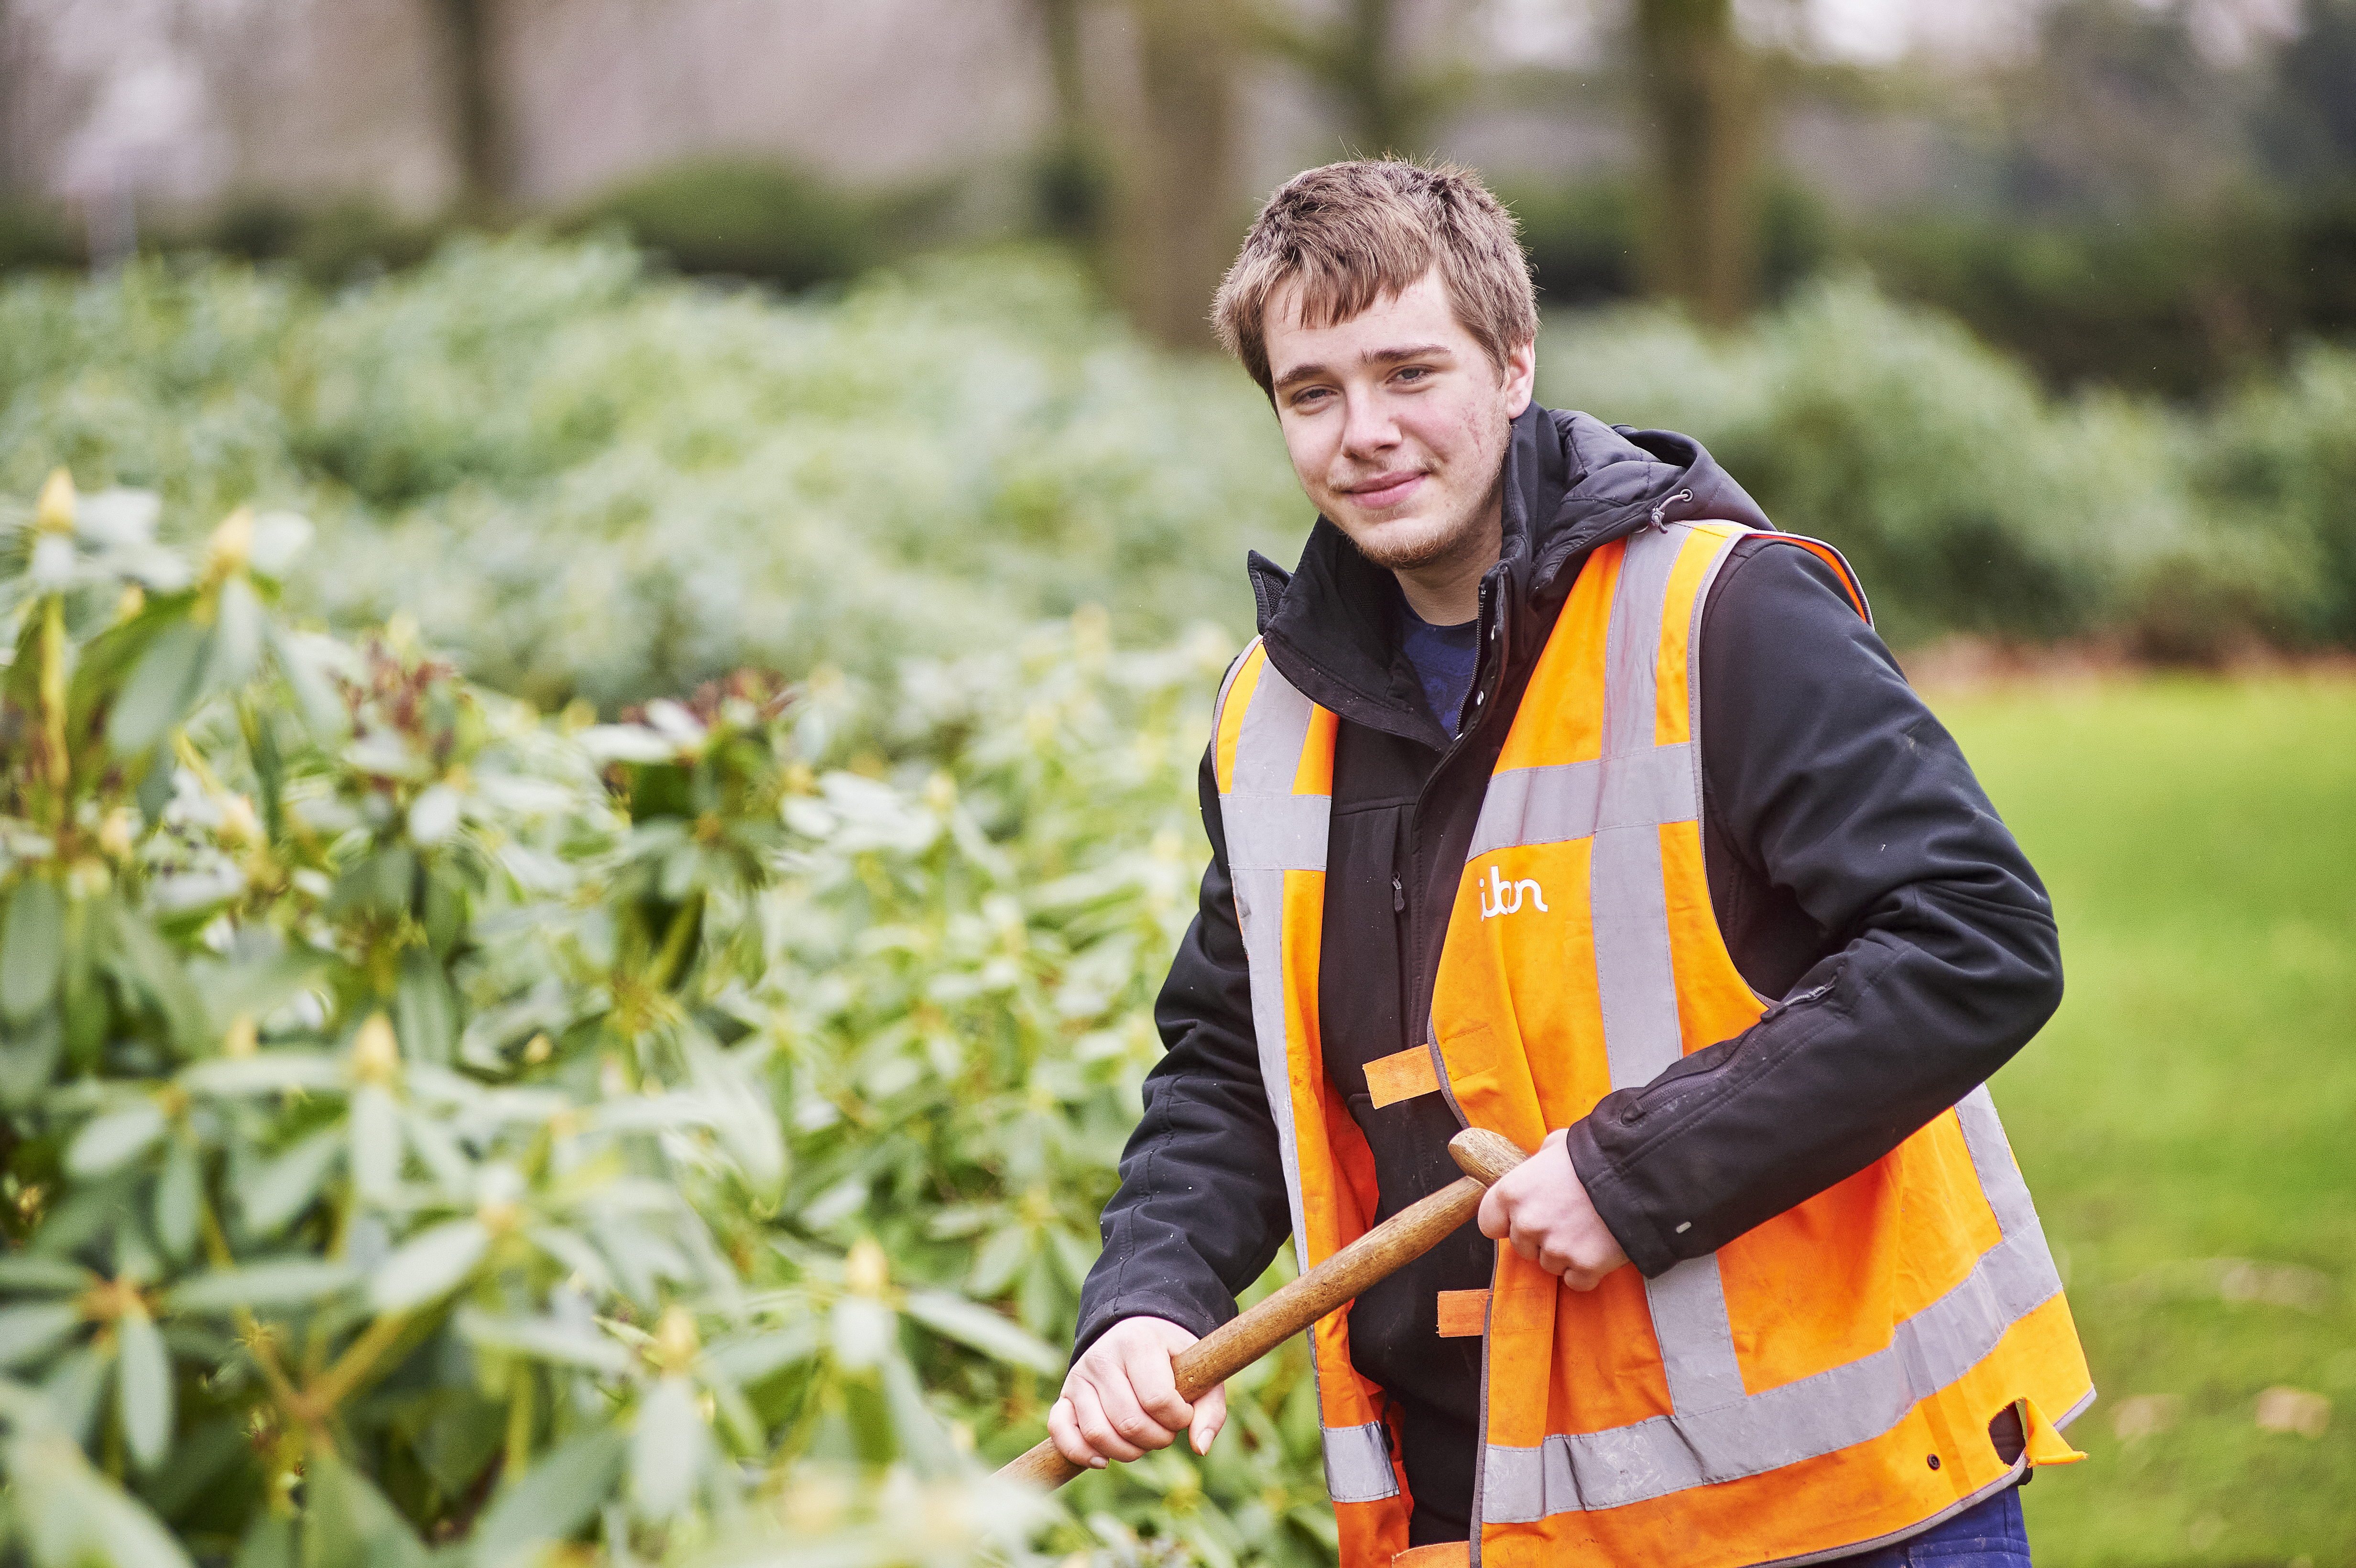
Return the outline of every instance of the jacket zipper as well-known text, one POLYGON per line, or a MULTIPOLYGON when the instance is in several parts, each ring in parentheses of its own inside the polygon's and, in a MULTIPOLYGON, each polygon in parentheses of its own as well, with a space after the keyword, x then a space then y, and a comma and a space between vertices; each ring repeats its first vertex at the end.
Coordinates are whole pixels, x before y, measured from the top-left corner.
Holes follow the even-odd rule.
MULTIPOLYGON (((1508 598, 1501 592, 1505 573, 1500 571, 1481 583, 1482 619, 1488 626, 1488 640, 1494 646, 1494 656, 1475 665, 1472 717, 1463 721, 1411 805, 1406 829, 1410 851, 1408 870, 1418 885, 1413 908, 1398 877, 1393 879, 1395 916, 1404 916, 1406 928, 1401 970, 1410 990, 1401 1021, 1413 1044, 1432 1044, 1428 998, 1436 976, 1424 974, 1424 944, 1421 937, 1423 891, 1429 883, 1420 829, 1422 806, 1455 757, 1486 719, 1485 690, 1503 688, 1508 598), (1411 1039, 1416 1033, 1425 1037, 1419 1042, 1411 1039)), ((1451 1093, 1448 1095, 1449 1107, 1462 1120, 1451 1093)))

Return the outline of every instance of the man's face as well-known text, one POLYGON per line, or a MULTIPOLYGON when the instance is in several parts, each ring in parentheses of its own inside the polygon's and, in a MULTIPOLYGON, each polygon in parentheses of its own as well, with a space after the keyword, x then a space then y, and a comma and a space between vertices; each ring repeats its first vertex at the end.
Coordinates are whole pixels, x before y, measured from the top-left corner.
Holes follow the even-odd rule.
POLYGON ((1280 289, 1267 305, 1267 339, 1275 407, 1296 475, 1307 496, 1376 564, 1399 572, 1448 571, 1494 560, 1503 464, 1511 422, 1531 401, 1535 347, 1526 344, 1510 353, 1503 374, 1452 314, 1437 271, 1349 320, 1313 329, 1299 325, 1299 284, 1280 289))

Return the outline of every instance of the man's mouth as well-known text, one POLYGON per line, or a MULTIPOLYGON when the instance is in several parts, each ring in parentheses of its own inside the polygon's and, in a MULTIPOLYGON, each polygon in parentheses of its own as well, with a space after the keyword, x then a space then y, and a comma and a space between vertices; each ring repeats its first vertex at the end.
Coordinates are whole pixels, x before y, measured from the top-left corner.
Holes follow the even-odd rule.
POLYGON ((1383 475, 1350 487, 1344 492, 1360 507, 1368 510, 1383 510, 1406 501, 1419 486, 1426 475, 1421 471, 1406 471, 1398 473, 1383 475))

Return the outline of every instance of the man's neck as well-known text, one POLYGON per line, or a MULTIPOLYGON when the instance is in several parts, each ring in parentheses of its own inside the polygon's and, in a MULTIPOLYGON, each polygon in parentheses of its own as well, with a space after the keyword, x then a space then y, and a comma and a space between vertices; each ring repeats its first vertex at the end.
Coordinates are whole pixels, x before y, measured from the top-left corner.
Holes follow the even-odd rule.
POLYGON ((1479 613, 1479 584, 1488 570, 1499 558, 1502 548, 1502 492, 1491 496, 1483 523, 1467 533, 1461 547, 1421 567, 1394 570, 1409 610, 1427 624, 1438 626, 1458 625, 1476 619, 1479 613))

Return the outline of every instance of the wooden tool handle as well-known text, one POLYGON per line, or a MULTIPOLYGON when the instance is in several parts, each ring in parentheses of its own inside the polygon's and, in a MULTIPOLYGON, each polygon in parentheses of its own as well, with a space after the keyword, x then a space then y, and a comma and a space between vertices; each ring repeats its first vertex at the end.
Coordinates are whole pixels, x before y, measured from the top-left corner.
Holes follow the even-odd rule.
MULTIPOLYGON (((1495 1133, 1469 1128, 1451 1138, 1449 1150, 1467 1176, 1402 1211, 1179 1354, 1173 1363, 1177 1393, 1189 1403, 1367 1288, 1427 1252, 1472 1217, 1485 1189, 1527 1157, 1509 1140, 1495 1133)), ((1001 1468, 998 1476, 1051 1489, 1082 1473, 1046 1439, 1001 1468)))

